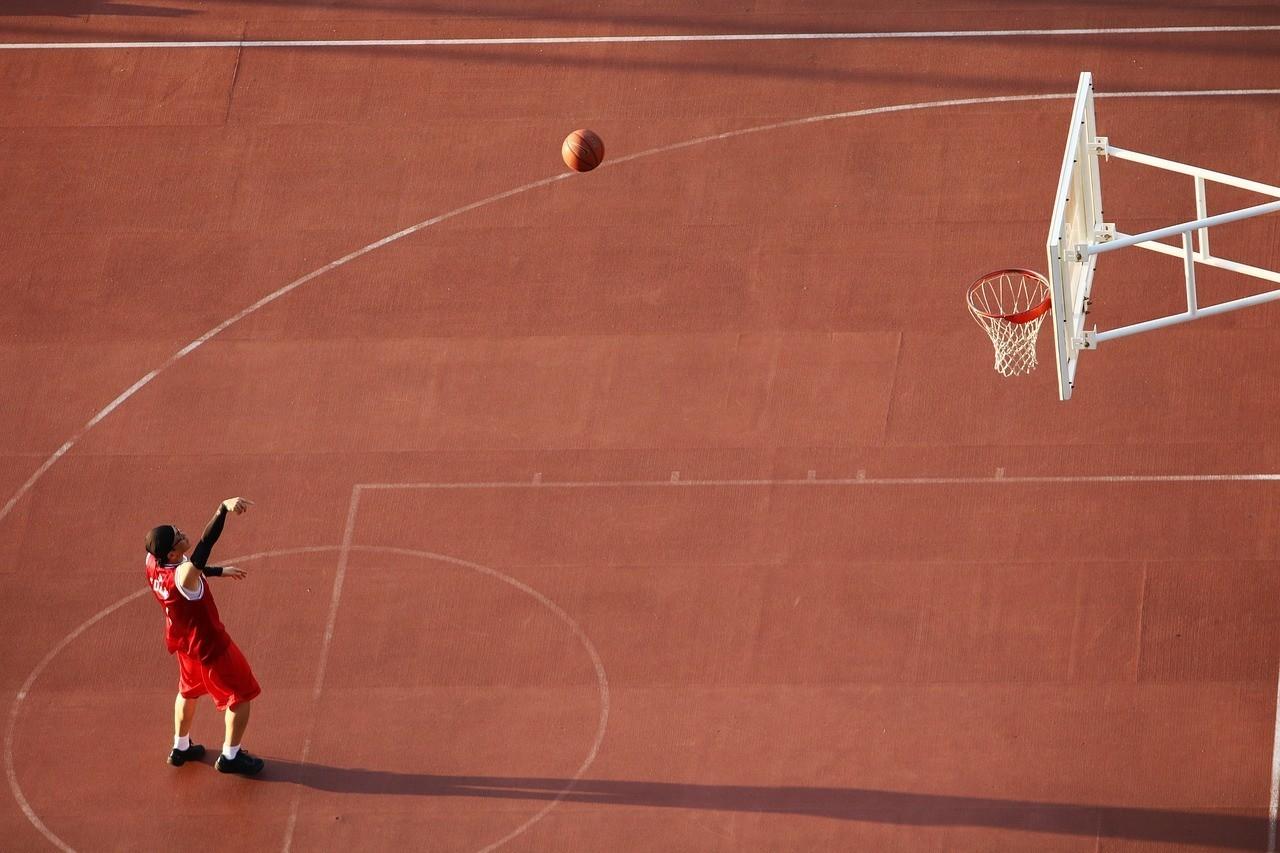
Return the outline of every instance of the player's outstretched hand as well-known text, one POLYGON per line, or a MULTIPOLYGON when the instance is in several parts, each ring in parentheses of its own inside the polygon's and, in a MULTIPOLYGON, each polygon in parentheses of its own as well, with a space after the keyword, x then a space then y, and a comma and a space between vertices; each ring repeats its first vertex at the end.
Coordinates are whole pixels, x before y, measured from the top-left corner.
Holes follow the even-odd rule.
POLYGON ((253 505, 253 502, 241 497, 236 497, 225 500, 222 505, 227 511, 242 515, 249 507, 253 505))
POLYGON ((223 567, 222 576, 242 580, 247 576, 247 572, 245 570, 231 566, 223 567))

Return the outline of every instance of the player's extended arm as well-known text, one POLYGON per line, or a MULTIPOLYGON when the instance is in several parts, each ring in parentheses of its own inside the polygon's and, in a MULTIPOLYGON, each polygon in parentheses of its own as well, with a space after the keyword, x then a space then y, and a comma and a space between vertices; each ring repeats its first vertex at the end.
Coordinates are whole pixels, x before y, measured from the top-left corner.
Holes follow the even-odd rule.
POLYGON ((207 568, 207 563, 213 546, 221 535, 228 510, 226 501, 217 508, 214 516, 207 526, 200 540, 193 551, 190 560, 184 560, 179 566, 176 573, 176 581, 187 592, 194 594, 200 590, 200 579, 202 575, 214 576, 222 573, 207 568))
POLYGON ((207 566, 200 571, 207 577, 230 577, 238 580, 246 578, 247 574, 244 570, 234 566, 207 566))
POLYGON ((192 552, 191 561, 197 569, 203 572, 206 567, 213 547, 222 533, 228 509, 224 502, 218 508, 205 530, 200 540, 192 552))
MULTIPOLYGON (((231 512, 238 514, 245 512, 252 502, 240 497, 226 499, 219 506, 192 553, 191 560, 197 570, 205 571, 213 546, 221 535, 227 514, 231 512)), ((216 574, 212 572, 205 572, 211 575, 216 574)))

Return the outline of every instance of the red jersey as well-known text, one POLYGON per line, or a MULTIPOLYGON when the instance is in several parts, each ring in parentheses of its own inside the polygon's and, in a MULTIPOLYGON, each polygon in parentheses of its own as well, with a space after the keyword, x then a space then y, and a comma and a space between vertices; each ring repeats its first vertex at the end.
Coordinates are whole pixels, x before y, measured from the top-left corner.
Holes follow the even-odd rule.
POLYGON ((192 599, 178 587, 176 579, 178 564, 170 565, 161 564, 149 553, 146 560, 146 570, 151 589, 157 600, 164 607, 166 624, 166 645, 170 653, 179 652, 202 662, 209 662, 222 653, 232 641, 221 622, 211 591, 204 577, 200 577, 200 591, 192 599))

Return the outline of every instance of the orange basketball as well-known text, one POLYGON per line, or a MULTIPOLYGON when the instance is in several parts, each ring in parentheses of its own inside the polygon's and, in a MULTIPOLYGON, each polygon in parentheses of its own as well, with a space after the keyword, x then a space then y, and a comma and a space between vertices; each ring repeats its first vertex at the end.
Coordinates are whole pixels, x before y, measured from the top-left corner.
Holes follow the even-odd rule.
POLYGON ((604 157, 604 145, 599 135, 588 129, 580 129, 574 131, 567 136, 563 143, 561 152, 563 160, 568 167, 579 172, 587 172, 599 166, 604 157))

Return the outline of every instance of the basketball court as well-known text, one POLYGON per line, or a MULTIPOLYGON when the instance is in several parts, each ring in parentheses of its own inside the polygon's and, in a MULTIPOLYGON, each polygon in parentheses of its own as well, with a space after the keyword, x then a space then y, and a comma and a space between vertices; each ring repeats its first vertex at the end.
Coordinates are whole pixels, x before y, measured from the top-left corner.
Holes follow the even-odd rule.
MULTIPOLYGON (((1280 777, 1280 531, 1274 354, 1279 351, 1280 175, 1271 146, 1280 119, 1279 11, 1227 2, 1186 10, 1140 3, 922 5, 770 4, 528 4, 68 1, 0 9, 0 287, 8 295, 0 315, 0 606, 6 795, 0 821, 5 849, 524 850, 1275 851, 1280 777), (226 778, 205 763, 167 768, 175 671, 142 570, 145 530, 170 520, 190 530, 236 493, 257 503, 227 524, 213 561, 245 568, 246 581, 212 581, 223 618, 263 685, 244 744, 269 763, 260 778, 226 778), (604 140, 602 165, 579 174, 561 162, 561 141, 581 127, 604 140)), ((222 722, 209 703, 198 711, 193 738, 216 751, 222 722)))

